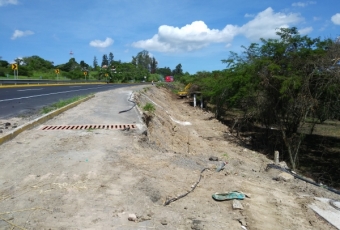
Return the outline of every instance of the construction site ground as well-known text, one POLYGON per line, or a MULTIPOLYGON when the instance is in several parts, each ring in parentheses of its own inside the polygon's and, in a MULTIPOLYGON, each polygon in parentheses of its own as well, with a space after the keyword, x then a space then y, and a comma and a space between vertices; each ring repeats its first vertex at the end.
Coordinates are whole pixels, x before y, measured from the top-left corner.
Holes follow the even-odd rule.
MULTIPOLYGON (((159 229, 246 229, 250 230, 281 229, 301 230, 314 229, 336 229, 310 209, 309 205, 318 197, 333 199, 339 199, 339 196, 324 189, 297 179, 286 181, 273 179, 283 172, 276 169, 264 170, 272 161, 263 155, 239 144, 238 140, 228 127, 217 121, 212 113, 191 106, 186 99, 180 99, 167 88, 151 86, 143 88, 120 89, 99 93, 93 98, 67 111, 45 123, 45 125, 56 125, 69 124, 75 121, 88 121, 96 113, 107 112, 105 106, 112 105, 116 94, 128 90, 134 90, 134 98, 140 109, 147 103, 153 103, 155 112, 141 112, 145 124, 138 124, 138 129, 122 130, 93 129, 83 130, 43 131, 38 127, 25 131, 15 138, 0 146, 0 229, 159 229), (217 201, 212 198, 213 193, 222 193, 232 191, 240 191, 248 196, 241 201, 242 209, 233 209, 233 200, 217 201), (216 170, 223 162, 227 162, 224 169, 218 172, 216 170), (211 161, 212 157, 219 161, 211 161), (180 197, 190 191, 186 196, 180 197)), ((13 118, 5 122, 20 125, 28 118, 13 118)))

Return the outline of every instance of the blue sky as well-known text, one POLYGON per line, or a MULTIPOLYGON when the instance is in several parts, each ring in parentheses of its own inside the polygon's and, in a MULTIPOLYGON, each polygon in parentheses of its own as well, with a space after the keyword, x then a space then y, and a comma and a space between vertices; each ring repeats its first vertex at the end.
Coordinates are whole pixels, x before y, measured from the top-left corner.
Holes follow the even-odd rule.
POLYGON ((0 55, 2 59, 11 62, 16 58, 37 55, 56 64, 66 63, 70 58, 70 50, 79 63, 82 59, 91 66, 95 55, 101 64, 103 54, 114 53, 114 59, 129 63, 141 50, 147 50, 158 62, 158 67, 169 67, 173 69, 180 63, 184 71, 193 74, 199 71, 223 70, 226 66, 220 60, 228 58, 230 51, 240 52, 242 45, 247 46, 252 42, 259 42, 259 38, 275 38, 275 33, 279 27, 297 27, 302 35, 307 35, 311 37, 330 38, 334 39, 340 35, 340 0, 311 1, 243 0, 105 0, 98 1, 85 0, 0 0, 0 55))

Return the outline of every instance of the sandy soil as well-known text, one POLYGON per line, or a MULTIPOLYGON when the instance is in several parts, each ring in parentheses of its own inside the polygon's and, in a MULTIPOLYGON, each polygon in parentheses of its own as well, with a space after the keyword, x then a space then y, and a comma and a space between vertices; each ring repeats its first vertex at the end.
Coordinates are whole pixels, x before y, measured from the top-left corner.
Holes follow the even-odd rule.
MULTIPOLYGON (((147 131, 141 130, 120 131, 116 130, 62 131, 43 132, 37 128, 24 132, 13 140, 0 146, 0 229, 197 229, 260 229, 335 229, 307 207, 313 200, 315 196, 336 199, 340 197, 323 189, 296 179, 286 182, 272 179, 282 172, 275 169, 264 171, 270 160, 258 153, 239 145, 237 139, 229 132, 229 128, 213 118, 213 114, 191 107, 186 100, 176 98, 166 89, 153 86, 136 93, 135 98, 141 107, 148 102, 154 103, 156 109, 154 114, 146 113, 147 131), (231 200, 218 202, 212 199, 212 194, 237 190, 250 196, 240 201, 244 209, 233 209, 231 200), (201 171, 206 168, 198 185, 190 194, 165 206, 165 202, 188 192, 199 180, 201 171), (224 170, 216 172, 222 161, 228 162, 224 170), (136 214, 136 221, 128 220, 129 214, 136 214), (218 157, 219 161, 209 161, 211 156, 218 157)), ((71 117, 83 117, 103 99, 109 100, 108 94, 113 92, 101 92, 92 99, 74 108, 51 120, 45 124, 67 124, 71 117)))

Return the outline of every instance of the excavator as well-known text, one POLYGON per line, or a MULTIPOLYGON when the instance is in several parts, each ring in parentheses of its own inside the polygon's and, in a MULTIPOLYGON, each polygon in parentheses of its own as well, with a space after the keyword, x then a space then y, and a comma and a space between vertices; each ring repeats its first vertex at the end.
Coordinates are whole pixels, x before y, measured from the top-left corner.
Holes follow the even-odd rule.
POLYGON ((190 84, 187 84, 183 91, 179 91, 177 94, 179 97, 184 98, 182 97, 187 97, 189 93, 190 88, 192 84, 193 83, 188 83, 190 84))

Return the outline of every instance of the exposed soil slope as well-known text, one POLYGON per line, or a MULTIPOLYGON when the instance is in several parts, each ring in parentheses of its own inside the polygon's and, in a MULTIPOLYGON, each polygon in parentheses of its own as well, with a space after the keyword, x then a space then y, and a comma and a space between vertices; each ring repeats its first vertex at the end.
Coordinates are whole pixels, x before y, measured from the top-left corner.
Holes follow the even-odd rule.
MULTIPOLYGON (((262 155, 238 145, 228 128, 213 118, 213 114, 192 107, 184 100, 178 99, 166 89, 153 86, 136 93, 135 98, 141 107, 147 103, 154 103, 156 109, 154 113, 145 113, 148 130, 111 131, 105 130, 48 132, 43 133, 37 129, 26 131, 13 140, 0 146, 0 229, 20 229, 15 226, 27 229, 242 229, 257 230, 270 229, 335 229, 314 213, 307 206, 317 196, 339 199, 336 195, 325 190, 295 179, 288 182, 272 180, 281 172, 275 169, 265 170, 267 164, 272 162, 262 155), (232 201, 219 202, 212 199, 212 194, 230 191, 241 191, 251 197, 240 201, 243 206, 243 210, 232 208, 232 201), (199 183, 191 193, 164 206, 165 202, 189 192, 199 180, 202 175, 199 183), (222 161, 228 162, 223 171, 216 172, 222 161), (128 221, 129 214, 136 214, 137 221, 128 221), (209 161, 211 156, 218 157, 219 161, 209 161)), ((48 124, 66 124, 71 119, 80 118, 89 120, 88 111, 93 111, 102 99, 109 104, 113 97, 111 92, 96 93, 96 97, 74 108, 51 120, 48 124)))

